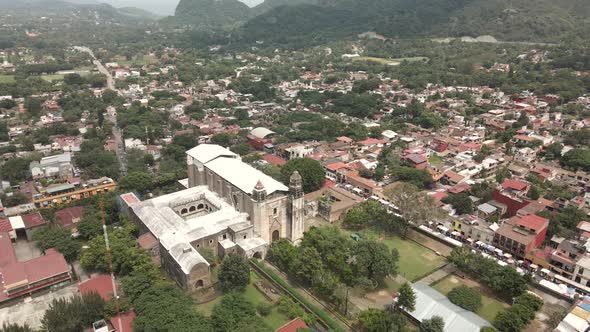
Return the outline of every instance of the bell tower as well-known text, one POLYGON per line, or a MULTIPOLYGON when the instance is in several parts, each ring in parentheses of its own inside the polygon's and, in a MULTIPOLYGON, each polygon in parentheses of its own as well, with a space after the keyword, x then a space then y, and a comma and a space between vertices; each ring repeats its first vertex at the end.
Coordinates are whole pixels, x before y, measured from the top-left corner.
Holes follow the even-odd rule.
POLYGON ((304 194, 302 186, 302 178, 297 170, 290 176, 289 191, 289 205, 290 239, 293 243, 298 244, 303 237, 304 229, 304 194))

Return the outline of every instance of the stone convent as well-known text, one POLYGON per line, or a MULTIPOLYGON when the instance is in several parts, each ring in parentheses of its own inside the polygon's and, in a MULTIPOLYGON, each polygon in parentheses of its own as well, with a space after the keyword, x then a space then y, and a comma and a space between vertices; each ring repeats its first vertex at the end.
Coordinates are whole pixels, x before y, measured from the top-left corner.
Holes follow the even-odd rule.
POLYGON ((190 291, 211 285, 209 264, 200 252, 209 251, 222 258, 229 253, 236 253, 250 257, 264 258, 268 246, 271 242, 285 238, 297 244, 304 235, 304 201, 301 175, 297 172, 293 173, 288 187, 241 161, 238 155, 218 145, 203 144, 187 151, 188 177, 184 182, 187 189, 141 202, 132 192, 120 196, 131 220, 139 226, 143 238, 150 238, 154 244, 153 253, 158 256, 163 267, 180 286, 190 291))

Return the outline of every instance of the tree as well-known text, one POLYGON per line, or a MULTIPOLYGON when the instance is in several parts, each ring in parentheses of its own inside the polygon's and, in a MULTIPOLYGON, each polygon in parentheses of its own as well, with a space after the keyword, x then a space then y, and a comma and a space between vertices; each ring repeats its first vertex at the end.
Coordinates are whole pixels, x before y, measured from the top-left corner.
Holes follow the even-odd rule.
POLYGON ((154 185, 153 180, 153 176, 145 172, 133 172, 122 178, 119 182, 119 188, 125 191, 137 191, 140 193, 145 193, 152 189, 154 185))
POLYGON ((407 312, 411 312, 415 310, 416 300, 416 296, 410 284, 406 281, 401 287, 398 293, 397 301, 395 305, 397 309, 405 310, 407 312))
POLYGON ((495 176, 496 180, 496 182, 500 184, 504 182, 504 180, 511 178, 511 174, 508 168, 506 167, 502 167, 504 168, 501 168, 497 171, 495 176))
POLYGON ((81 331, 94 322, 104 318, 104 310, 105 302, 97 293, 92 293, 81 296, 74 296, 69 299, 62 298, 53 300, 48 309, 46 310, 41 322, 44 330, 52 332, 60 332, 81 331))
POLYGON ((33 330, 29 326, 25 324, 26 325, 21 326, 17 324, 3 323, 2 327, 0 327, 0 332, 33 332, 33 330))
POLYGON ((465 309, 470 311, 475 312, 481 307, 482 303, 482 297, 480 291, 477 289, 468 287, 464 285, 461 285, 451 290, 447 296, 451 302, 465 309))
POLYGON ((525 326, 521 318, 515 311, 509 310, 504 310, 497 314, 493 322, 494 327, 501 332, 520 332, 525 326))
POLYGON ((402 167, 395 167, 392 172, 393 177, 398 181, 405 182, 409 183, 419 188, 429 189, 433 182, 432 177, 428 171, 424 169, 423 170, 419 170, 412 167, 402 167))
POLYGON ((303 181, 303 190, 306 194, 320 189, 325 184, 325 173, 323 168, 320 163, 312 159, 306 158, 299 158, 291 160, 282 166, 280 178, 285 185, 289 185, 290 179, 293 173, 297 170, 302 177, 303 181))
POLYGON ((31 160, 23 158, 14 158, 5 162, 0 168, 0 175, 2 179, 7 180, 11 182, 11 184, 17 184, 29 178, 30 178, 29 165, 31 162, 31 160))
POLYGON ((38 98, 28 97, 29 98, 25 98, 24 105, 24 106, 29 114, 33 116, 38 116, 42 108, 41 102, 38 98))
POLYGON ((458 194, 451 194, 442 200, 444 203, 451 204, 456 211, 456 215, 470 214, 474 212, 473 206, 473 202, 468 194, 464 193, 458 194))
POLYGON ((489 326, 485 326, 480 329, 480 332, 499 332, 493 327, 489 326))
POLYGON ((420 325, 420 331, 423 332, 443 332, 445 323, 443 318, 439 316, 433 316, 432 318, 428 319, 422 321, 420 325))
POLYGON ((133 303, 137 316, 134 321, 134 332, 176 331, 183 332, 200 331, 211 331, 211 326, 209 320, 196 312, 193 308, 193 300, 180 289, 174 285, 166 283, 161 283, 153 286, 144 291, 137 297, 133 303))
POLYGON ((317 271, 321 271, 323 267, 322 259, 317 249, 313 247, 303 247, 293 262, 291 268, 294 275, 297 279, 306 284, 310 284, 313 276, 317 271))
MULTIPOLYGON (((439 209, 437 203, 432 197, 421 192, 419 190, 416 186, 406 183, 401 183, 386 194, 398 209, 404 220, 417 226, 424 224, 429 221, 444 217, 444 213, 439 209)), ((405 238, 409 225, 406 224, 405 226, 401 226, 402 231, 401 234, 405 238)))
POLYGON ((223 133, 215 135, 211 138, 211 142, 213 143, 227 148, 228 147, 232 144, 232 135, 226 133, 223 133))
POLYGON ((145 273, 142 271, 133 271, 128 275, 122 278, 121 279, 122 288, 125 294, 132 303, 144 292, 153 286, 155 282, 157 277, 157 273, 145 273))
POLYGON ((563 166, 567 168, 575 171, 582 170, 586 172, 590 172, 590 149, 572 149, 566 153, 562 156, 560 161, 563 166))
POLYGON ((297 255, 297 248, 289 241, 285 239, 280 239, 280 240, 272 242, 267 255, 267 259, 275 264, 282 270, 286 272, 291 271, 291 266, 295 259, 297 255))
POLYGON ((222 291, 227 292, 238 290, 239 291, 244 290, 250 281, 250 270, 247 259, 241 255, 233 254, 229 254, 222 261, 219 272, 219 283, 222 291))
POLYGON ((391 324, 391 320, 390 315, 383 310, 374 309, 370 309, 361 312, 358 317, 359 324, 362 331, 369 332, 389 332, 391 324))
POLYGON ((244 298, 242 295, 235 293, 230 293, 223 297, 222 301, 213 308, 211 319, 213 331, 225 332, 226 331, 272 331, 256 314, 255 306, 244 298))
POLYGON ((99 213, 95 211, 91 211, 87 210, 82 217, 80 222, 78 223, 76 227, 80 236, 84 239, 89 240, 102 233, 103 229, 102 228, 102 222, 101 217, 99 213))
POLYGON ((364 276, 368 279, 380 282, 387 276, 397 273, 397 261, 399 257, 397 250, 390 251, 388 247, 385 244, 367 240, 358 241, 353 249, 354 265, 360 275, 364 276))
POLYGON ((60 227, 41 227, 34 231, 32 238, 36 243, 36 245, 40 250, 44 251, 50 248, 55 248, 61 253, 68 262, 72 262, 78 257, 80 250, 80 244, 72 238, 70 230, 60 227))

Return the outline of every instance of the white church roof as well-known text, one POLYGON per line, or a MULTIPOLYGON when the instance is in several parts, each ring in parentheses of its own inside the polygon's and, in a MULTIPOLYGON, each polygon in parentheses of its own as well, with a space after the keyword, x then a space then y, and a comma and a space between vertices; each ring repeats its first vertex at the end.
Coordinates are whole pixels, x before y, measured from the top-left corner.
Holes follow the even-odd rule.
POLYGON ((254 129, 249 133, 252 135, 258 138, 263 139, 267 136, 273 134, 275 134, 275 132, 263 127, 259 127, 254 129))
POLYGON ((237 158, 238 155, 223 147, 218 145, 210 144, 201 144, 185 152, 190 156, 203 164, 204 164, 213 160, 221 156, 232 158, 237 158))
POLYGON ((248 194, 252 193, 258 181, 260 180, 266 190, 267 194, 271 194, 277 191, 288 191, 289 189, 285 185, 269 176, 243 162, 239 159, 227 158, 218 158, 208 163, 207 162, 206 167, 217 174, 221 176, 226 180, 237 187, 244 192, 248 194))

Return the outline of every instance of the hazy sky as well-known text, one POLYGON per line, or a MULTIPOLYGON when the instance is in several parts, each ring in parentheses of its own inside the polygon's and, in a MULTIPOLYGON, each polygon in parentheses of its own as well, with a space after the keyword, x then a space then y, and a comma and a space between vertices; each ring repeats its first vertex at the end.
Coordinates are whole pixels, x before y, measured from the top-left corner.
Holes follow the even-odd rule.
MULTIPOLYGON (((108 3, 116 7, 122 7, 131 6, 141 8, 155 13, 162 16, 172 15, 179 1, 180 0, 97 0, 97 2, 103 2, 108 3)), ((254 6, 264 1, 262 0, 239 0, 250 6, 254 6)))

